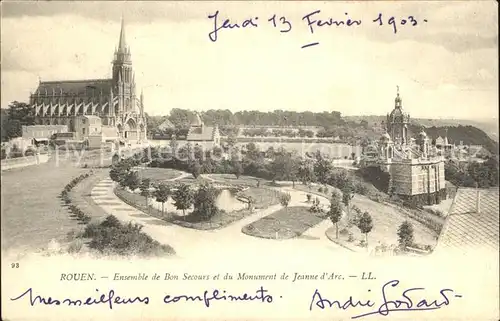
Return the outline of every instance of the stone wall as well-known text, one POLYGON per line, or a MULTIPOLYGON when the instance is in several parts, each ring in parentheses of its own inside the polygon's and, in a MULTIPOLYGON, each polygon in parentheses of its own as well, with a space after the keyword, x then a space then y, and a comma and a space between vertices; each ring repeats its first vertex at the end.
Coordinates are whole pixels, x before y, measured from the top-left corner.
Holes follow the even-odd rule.
POLYGON ((435 193, 429 193, 414 195, 408 196, 410 195, 397 195, 404 203, 404 205, 413 208, 418 208, 427 205, 439 204, 441 201, 446 199, 447 194, 446 189, 442 189, 435 193))
POLYGON ((38 154, 40 155, 22 157, 7 159, 1 161, 1 171, 17 168, 20 168, 28 166, 36 165, 48 162, 49 158, 50 157, 46 154, 38 154))

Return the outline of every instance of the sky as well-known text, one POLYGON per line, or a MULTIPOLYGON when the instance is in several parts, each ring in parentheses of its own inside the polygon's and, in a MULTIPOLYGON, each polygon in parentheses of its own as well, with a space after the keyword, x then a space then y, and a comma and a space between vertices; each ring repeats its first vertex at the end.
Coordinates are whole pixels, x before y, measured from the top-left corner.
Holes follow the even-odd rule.
POLYGON ((126 39, 131 51, 137 86, 144 91, 146 112, 153 115, 167 115, 172 108, 184 108, 201 111, 210 109, 249 110, 339 111, 344 115, 383 115, 392 110, 398 85, 404 108, 414 118, 484 119, 498 117, 498 6, 495 1, 413 2, 309 2, 190 2, 52 2, 2 2, 1 49, 2 64, 1 85, 1 107, 5 109, 12 100, 28 101, 29 94, 36 89, 39 80, 59 80, 109 78, 114 50, 118 43, 121 16, 125 19, 126 39), (252 18, 257 27, 222 29, 217 32, 217 42, 210 41, 209 34, 214 28, 214 19, 208 17, 218 11, 218 26, 226 19, 241 25, 245 19, 252 18), (320 9, 310 20, 362 20, 359 26, 314 26, 312 34, 304 16, 320 9), (387 22, 391 16, 397 21, 397 34, 387 22), (290 28, 279 20, 283 16, 291 25, 290 32, 279 32, 290 28), (384 21, 382 26, 373 21, 381 13, 384 21), (412 26, 407 16, 413 16, 418 25, 412 26), (268 19, 276 14, 276 28, 268 19), (300 47, 315 42, 320 44, 304 48, 300 47), (402 26, 402 18, 409 21, 402 26))

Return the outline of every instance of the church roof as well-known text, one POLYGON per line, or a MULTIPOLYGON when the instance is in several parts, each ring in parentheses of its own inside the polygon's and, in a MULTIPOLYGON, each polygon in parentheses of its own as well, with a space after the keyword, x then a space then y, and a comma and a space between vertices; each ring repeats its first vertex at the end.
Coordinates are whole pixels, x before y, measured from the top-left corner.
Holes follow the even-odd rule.
POLYGON ((463 188, 458 189, 444 227, 438 242, 438 248, 461 247, 459 248, 476 247, 487 247, 498 250, 499 246, 499 192, 498 188, 485 189, 463 188))
POLYGON ((102 90, 103 95, 108 95, 112 87, 112 79, 89 79, 87 80, 74 80, 52 81, 45 81, 41 82, 34 94, 46 95, 44 94, 51 95, 54 93, 57 95, 63 94, 66 95, 73 95, 92 94, 93 91, 95 95, 99 95, 102 90))

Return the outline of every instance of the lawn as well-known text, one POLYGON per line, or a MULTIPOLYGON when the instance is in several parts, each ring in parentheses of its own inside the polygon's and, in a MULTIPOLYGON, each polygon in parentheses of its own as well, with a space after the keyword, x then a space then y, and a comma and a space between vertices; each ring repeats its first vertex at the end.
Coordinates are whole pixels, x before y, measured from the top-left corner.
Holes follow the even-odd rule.
MULTIPOLYGON (((364 196, 360 195, 356 195, 352 201, 352 205, 356 206, 363 212, 367 211, 371 216, 373 220, 373 229, 368 235, 368 243, 370 247, 382 245, 398 245, 398 240, 397 231, 400 225, 406 220, 410 221, 413 225, 415 242, 420 244, 427 245, 434 247, 437 241, 438 233, 412 218, 415 216, 431 215, 423 211, 409 210, 388 204, 375 202, 364 196)), ((357 250, 362 249, 358 246, 365 237, 356 226, 349 227, 345 219, 339 223, 339 235, 340 243, 352 249, 357 250), (350 237, 351 241, 347 242, 350 237)), ((326 231, 328 238, 335 242, 336 240, 336 232, 334 226, 326 231)))
POLYGON ((138 170, 140 177, 144 178, 145 179, 149 179, 152 181, 157 183, 171 180, 183 174, 183 172, 174 169, 156 168, 143 168, 139 170, 138 170))
POLYGON ((69 181, 83 173, 89 170, 79 167, 75 167, 73 163, 68 161, 60 161, 57 166, 54 159, 45 164, 10 170, 1 173, 2 185, 1 183, 2 250, 11 249, 18 251, 23 250, 36 250, 42 248, 47 248, 49 242, 54 239, 58 242, 65 242, 67 233, 78 227, 77 222, 71 219, 66 208, 62 206, 62 202, 59 195, 69 181))
POLYGON ((233 174, 208 174, 207 177, 219 183, 225 183, 233 185, 235 185, 257 186, 259 180, 262 184, 265 180, 250 176, 243 176, 243 175, 238 178, 233 174))
POLYGON ((298 206, 296 207, 283 208, 242 228, 242 232, 248 235, 262 238, 275 239, 288 239, 300 236, 307 230, 323 221, 325 218, 323 214, 317 214, 309 212, 309 208, 307 207, 298 206))

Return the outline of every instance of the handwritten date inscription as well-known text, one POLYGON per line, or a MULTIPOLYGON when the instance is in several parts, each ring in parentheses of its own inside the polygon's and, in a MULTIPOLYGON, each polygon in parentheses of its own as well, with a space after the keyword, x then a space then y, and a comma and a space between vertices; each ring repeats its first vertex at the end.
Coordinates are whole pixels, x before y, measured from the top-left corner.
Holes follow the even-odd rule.
MULTIPOLYGON (((353 28, 362 26, 363 20, 359 18, 352 18, 346 11, 342 18, 336 18, 321 16, 321 10, 316 10, 307 14, 302 17, 302 22, 307 28, 310 34, 314 34, 318 30, 322 28, 335 27, 353 28)), ((208 19, 210 19, 213 26, 208 35, 211 42, 217 42, 219 38, 219 34, 224 30, 247 29, 260 27, 258 16, 252 16, 240 21, 231 20, 230 18, 224 19, 220 19, 218 9, 215 13, 208 15, 208 19)), ((390 28, 394 34, 397 34, 400 28, 405 27, 413 28, 427 22, 427 19, 418 20, 415 16, 411 15, 404 17, 387 16, 379 12, 375 19, 371 18, 368 22, 376 27, 385 28, 390 28)), ((292 20, 283 15, 273 14, 266 18, 263 24, 270 24, 273 28, 278 29, 280 33, 289 33, 294 29, 292 20)), ((319 44, 319 42, 316 42, 302 46, 304 48, 319 44)))

